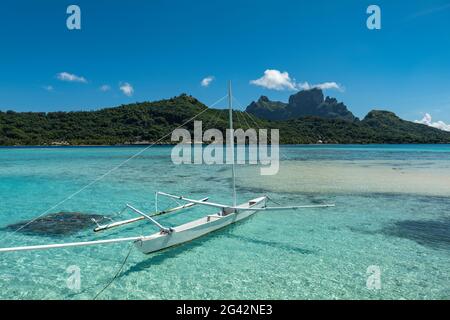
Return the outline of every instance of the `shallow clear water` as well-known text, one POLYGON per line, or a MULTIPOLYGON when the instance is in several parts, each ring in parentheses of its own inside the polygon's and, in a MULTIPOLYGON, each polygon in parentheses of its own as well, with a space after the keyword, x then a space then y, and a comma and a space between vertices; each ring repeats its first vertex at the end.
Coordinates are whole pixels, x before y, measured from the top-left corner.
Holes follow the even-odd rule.
MULTIPOLYGON (((240 202, 265 194, 284 205, 336 202, 337 207, 332 209, 258 213, 250 219, 187 244, 152 255, 144 255, 133 248, 119 276, 99 297, 105 299, 379 299, 449 299, 450 292, 450 145, 419 146, 284 146, 281 150, 284 158, 278 176, 258 176, 258 168, 239 166, 237 170, 240 202), (381 271, 381 290, 367 289, 367 268, 377 266, 381 271)), ((89 229, 70 235, 55 237, 10 232, 4 229, 7 225, 33 218, 45 212, 69 211, 111 215, 120 211, 126 202, 150 213, 154 208, 154 191, 158 190, 200 198, 207 196, 214 202, 231 203, 229 168, 222 166, 190 165, 175 166, 170 159, 171 147, 157 146, 149 149, 100 180, 94 181, 139 151, 143 147, 77 148, 0 148, 0 247, 89 240, 148 234, 157 230, 145 222, 96 235, 89 229), (55 207, 58 203, 75 193, 73 197, 55 207)), ((130 244, 109 245, 30 252, 5 253, 0 255, 0 299, 91 299, 100 292, 120 268, 130 249, 130 244), (81 290, 68 289, 68 266, 79 266, 81 273, 81 290)), ((195 208, 158 219, 165 224, 176 225, 210 213, 209 208, 195 208)), ((169 200, 160 200, 160 208, 177 205, 169 200)), ((130 212, 120 217, 135 217, 130 212)))

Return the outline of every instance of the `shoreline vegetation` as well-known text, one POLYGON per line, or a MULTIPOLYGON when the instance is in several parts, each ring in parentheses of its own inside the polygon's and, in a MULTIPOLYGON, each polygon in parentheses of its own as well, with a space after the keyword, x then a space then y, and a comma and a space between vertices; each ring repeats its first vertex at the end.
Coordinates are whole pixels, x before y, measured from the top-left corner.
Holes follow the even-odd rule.
MULTIPOLYGON (((17 148, 30 148, 28 149, 37 148, 52 148, 56 149, 73 148, 104 148, 115 147, 119 148, 136 147, 156 146, 165 147, 174 146, 178 144, 176 141, 172 143, 144 143, 122 144, 114 144, 90 145, 86 144, 72 145, 68 144, 68 145, 19 145, 0 145, 0 149, 17 148)), ((435 145, 450 146, 450 143, 365 143, 355 144, 357 143, 339 144, 340 143, 330 144, 311 143, 309 144, 280 144, 280 146, 296 146, 315 147, 338 146, 346 147, 357 146, 397 146, 402 145, 406 146, 435 145)), ((207 143, 203 143, 202 146, 207 146, 207 143)), ((227 144, 222 144, 225 146, 227 144)))
MULTIPOLYGON (((162 145, 171 145, 179 143, 170 140, 170 135, 164 140, 159 139, 201 112, 195 120, 202 120, 203 132, 214 127, 224 133, 228 126, 227 110, 209 108, 192 96, 182 95, 160 101, 136 103, 92 111, 50 112, 28 112, 0 111, 0 146, 30 146, 42 147, 87 146, 134 146, 155 144, 162 145)), ((280 129, 280 144, 285 145, 362 144, 450 144, 450 133, 424 125, 402 120, 392 112, 373 110, 363 119, 346 120, 313 115, 309 115, 283 120, 273 120, 260 118, 249 111, 234 111, 235 129, 280 129)), ((191 121, 183 127, 193 133, 194 125, 191 121)), ((302 108, 301 104, 297 103, 297 108, 302 108)), ((327 110, 331 108, 328 101, 327 110)), ((322 103, 319 108, 324 108, 322 103)))

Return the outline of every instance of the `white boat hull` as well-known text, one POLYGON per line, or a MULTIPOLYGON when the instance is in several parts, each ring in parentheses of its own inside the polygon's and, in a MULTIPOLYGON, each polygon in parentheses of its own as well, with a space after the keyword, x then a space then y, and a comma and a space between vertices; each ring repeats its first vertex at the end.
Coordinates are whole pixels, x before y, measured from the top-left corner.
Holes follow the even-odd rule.
MULTIPOLYGON (((146 254, 158 251, 187 242, 200 237, 229 225, 247 218, 257 212, 249 210, 242 211, 236 210, 238 211, 222 216, 219 214, 214 214, 173 228, 173 232, 167 234, 159 232, 149 236, 141 238, 135 242, 136 247, 142 252, 146 254)), ((267 198, 265 197, 260 197, 238 206, 241 208, 261 208, 265 207, 267 198)))

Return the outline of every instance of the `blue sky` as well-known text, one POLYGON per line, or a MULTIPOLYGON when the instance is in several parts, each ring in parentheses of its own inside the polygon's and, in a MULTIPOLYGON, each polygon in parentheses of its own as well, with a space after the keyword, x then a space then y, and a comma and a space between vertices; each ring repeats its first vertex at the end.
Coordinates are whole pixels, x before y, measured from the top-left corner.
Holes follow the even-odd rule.
POLYGON ((424 113, 430 113, 434 120, 450 121, 450 0, 422 1, 372 1, 350 0, 333 1, 269 0, 203 0, 93 1, 8 0, 0 2, 0 109, 22 111, 83 110, 170 97, 186 92, 210 104, 225 94, 227 79, 233 80, 235 95, 244 106, 262 95, 285 102, 294 91, 268 89, 249 82, 262 77, 267 69, 288 72, 291 83, 299 87, 306 82, 312 85, 334 82, 341 88, 326 90, 326 94, 344 101, 357 116, 362 117, 373 108, 392 110, 407 120, 421 119, 424 113), (382 12, 382 30, 371 31, 366 28, 366 9, 371 4, 380 5, 382 12), (75 3, 81 7, 82 30, 69 31, 66 27, 66 7, 75 3), (207 87, 200 84, 207 75, 215 77, 207 87))

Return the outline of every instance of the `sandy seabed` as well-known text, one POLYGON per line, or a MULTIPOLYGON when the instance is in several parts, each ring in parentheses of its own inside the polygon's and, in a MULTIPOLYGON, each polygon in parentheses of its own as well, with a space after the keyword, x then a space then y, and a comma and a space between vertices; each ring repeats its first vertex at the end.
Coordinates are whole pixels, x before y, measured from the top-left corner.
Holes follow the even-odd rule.
POLYGON ((239 169, 242 177, 238 183, 244 187, 257 187, 268 191, 295 193, 302 192, 347 194, 360 193, 388 193, 411 194, 441 196, 450 196, 450 161, 407 161, 401 160, 389 161, 360 160, 356 161, 283 161, 277 174, 272 176, 263 176, 259 174, 259 167, 243 167, 239 169))

